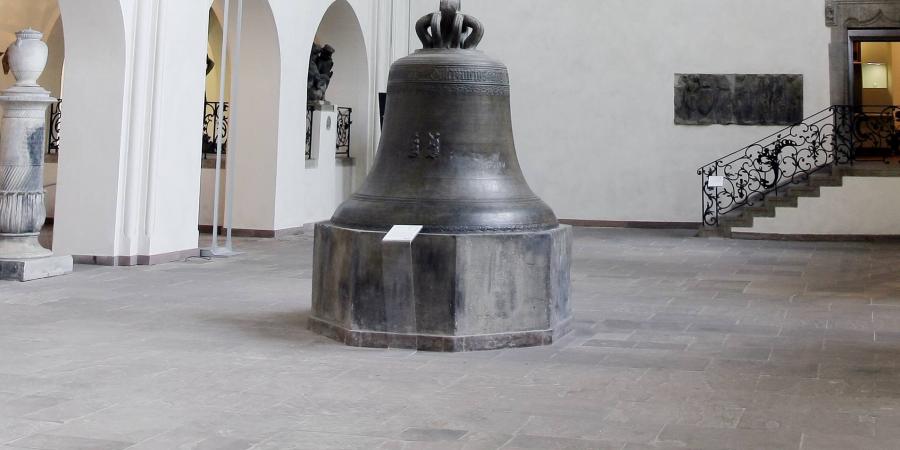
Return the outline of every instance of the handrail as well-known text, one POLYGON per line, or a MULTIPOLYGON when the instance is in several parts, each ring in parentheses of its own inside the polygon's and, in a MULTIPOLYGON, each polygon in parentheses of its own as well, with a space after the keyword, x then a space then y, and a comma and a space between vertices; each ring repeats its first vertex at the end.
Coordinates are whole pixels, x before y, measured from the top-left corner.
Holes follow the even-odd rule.
POLYGON ((835 131, 835 107, 829 107, 810 116, 799 123, 789 126, 738 150, 703 166, 697 172, 701 177, 702 203, 702 223, 707 226, 718 226, 721 216, 742 207, 754 205, 771 193, 776 193, 785 186, 807 180, 811 174, 831 165, 836 160, 835 131))
MULTIPOLYGON (((698 175, 702 169, 712 164, 719 162, 724 159, 728 158, 741 152, 752 146, 783 133, 798 125, 798 124, 793 124, 786 127, 747 146, 741 148, 732 153, 723 156, 714 161, 703 165, 698 171, 698 175)), ((831 111, 834 107, 830 106, 800 121, 799 124, 801 124, 812 118, 813 118, 827 111, 831 111)))
POLYGON ((834 105, 820 111, 795 124, 781 130, 699 168, 697 172, 701 179, 703 224, 712 227, 719 226, 721 216, 746 206, 752 206, 789 185, 808 181, 811 174, 836 165, 853 164, 860 149, 881 153, 886 164, 889 157, 900 152, 900 106, 861 106, 834 105))

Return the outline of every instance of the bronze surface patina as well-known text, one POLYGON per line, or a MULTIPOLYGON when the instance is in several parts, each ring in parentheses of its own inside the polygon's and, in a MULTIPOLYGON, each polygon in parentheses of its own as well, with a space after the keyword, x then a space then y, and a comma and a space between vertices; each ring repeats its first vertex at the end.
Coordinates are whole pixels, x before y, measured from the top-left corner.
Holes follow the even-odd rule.
POLYGON ((558 221, 552 210, 534 194, 524 178, 516 154, 511 123, 509 75, 505 65, 477 50, 485 31, 478 19, 459 13, 459 1, 443 1, 439 12, 424 16, 415 27, 424 48, 396 62, 390 72, 383 136, 372 171, 360 190, 339 208, 332 219, 332 224, 358 229, 385 230, 396 224, 422 224, 427 232, 452 233, 545 230, 557 227, 558 221))

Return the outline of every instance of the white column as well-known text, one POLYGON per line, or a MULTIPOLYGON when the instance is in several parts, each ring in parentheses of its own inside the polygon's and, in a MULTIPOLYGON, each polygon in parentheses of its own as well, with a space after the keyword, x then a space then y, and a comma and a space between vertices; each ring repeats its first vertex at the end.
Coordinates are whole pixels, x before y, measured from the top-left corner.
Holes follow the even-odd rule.
MULTIPOLYGON (((198 221, 200 174, 200 153, 208 11, 203 2, 184 2, 176 0, 149 0, 136 3, 125 23, 126 49, 123 66, 112 68, 124 72, 124 90, 117 97, 88 99, 119 106, 125 115, 118 127, 111 123, 101 130, 70 113, 79 109, 69 102, 70 120, 63 116, 65 130, 61 142, 56 232, 57 244, 73 253, 78 261, 105 264, 150 264, 174 260, 198 254, 198 221), (117 147, 105 142, 103 149, 92 146, 90 140, 69 139, 84 132, 76 127, 91 128, 94 135, 109 133, 122 137, 117 147), (92 216, 90 211, 101 211, 101 216, 92 216)), ((78 48, 78 32, 89 33, 90 19, 81 17, 83 3, 75 0, 62 0, 61 5, 67 33, 67 53, 72 40, 78 48), (69 37, 71 18, 75 16, 76 28, 69 37)), ((72 55, 67 55, 67 92, 90 91, 80 84, 85 78, 72 79, 70 66, 81 68, 85 77, 103 78, 110 65, 98 63, 86 66, 72 55)), ((100 61, 110 57, 104 53, 100 61)))

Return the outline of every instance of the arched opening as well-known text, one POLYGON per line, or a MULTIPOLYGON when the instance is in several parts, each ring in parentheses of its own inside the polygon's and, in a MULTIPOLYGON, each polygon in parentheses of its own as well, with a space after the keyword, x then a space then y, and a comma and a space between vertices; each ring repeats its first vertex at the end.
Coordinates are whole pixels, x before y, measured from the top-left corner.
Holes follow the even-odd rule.
MULTIPOLYGON (((220 62, 223 39, 225 0, 216 0, 212 6, 209 31, 209 55, 215 65, 207 77, 206 92, 208 114, 218 101, 220 93, 220 71, 224 70, 226 74, 223 99, 227 105, 224 145, 225 155, 220 175, 219 225, 226 224, 225 211, 227 176, 233 173, 233 225, 236 235, 255 234, 257 230, 273 230, 275 175, 277 155, 281 60, 280 48, 274 15, 268 1, 243 2, 243 18, 241 34, 240 55, 235 54, 233 50, 236 31, 237 3, 233 1, 230 6, 227 49, 227 66, 220 62), (240 80, 240 89, 232 93, 231 75, 240 80), (232 63, 238 56, 241 61, 234 66, 238 72, 232 73, 232 63), (240 119, 232 122, 231 117, 240 113, 240 119)), ((202 231, 210 231, 213 220, 215 189, 215 155, 204 156, 201 195, 200 222, 202 231)), ((214 136, 214 125, 208 122, 210 131, 214 136)))
POLYGON ((352 6, 345 0, 337 0, 329 8, 324 15, 315 36, 315 43, 321 46, 329 45, 334 48, 334 73, 324 99, 339 108, 337 156, 338 160, 335 177, 336 189, 335 206, 349 197, 365 181, 368 153, 368 145, 370 128, 369 105, 369 75, 368 58, 363 31, 358 18, 352 6), (345 124, 349 111, 352 123, 345 124), (342 126, 349 126, 348 134, 342 126))
MULTIPOLYGON (((281 89, 281 55, 275 18, 268 1, 244 1, 240 55, 235 55, 231 48, 235 42, 229 37, 228 60, 234 61, 240 56, 240 62, 235 65, 234 80, 239 80, 240 86, 230 97, 231 81, 227 81, 225 99, 234 105, 228 114, 240 115, 239 119, 229 123, 226 133, 227 156, 225 165, 234 165, 226 172, 233 174, 233 224, 236 234, 240 235, 247 231, 252 235, 257 230, 273 230, 274 222, 276 166, 278 145, 278 123, 281 89)), ((208 211, 205 223, 212 223, 213 174, 204 174, 204 205, 200 211, 208 211)), ((233 2, 230 8, 229 35, 234 37, 236 29, 237 3, 233 2)), ((213 8, 219 24, 224 20, 224 0, 215 0, 213 8)), ((207 87, 210 98, 218 99, 218 93, 211 92, 211 85, 219 86, 209 75, 207 87)), ((223 167, 220 199, 225 201, 226 171, 223 167)), ((231 72, 229 63, 227 68, 217 64, 222 69, 231 72)), ((214 35, 210 41, 215 45, 214 35)))
MULTIPOLYGON (((207 48, 207 71, 204 97, 205 103, 204 109, 202 145, 201 195, 199 217, 200 230, 209 232, 213 224, 216 159, 217 144, 216 137, 217 120, 221 115, 224 119, 223 128, 223 165, 220 170, 221 181, 224 185, 227 175, 227 163, 231 85, 231 74, 230 51, 223 62, 222 55, 224 28, 222 23, 224 12, 224 2, 220 0, 209 9, 207 48), (221 80, 224 71, 224 87, 221 80)), ((223 224, 225 197, 220 195, 218 224, 223 224)))
MULTIPOLYGON (((32 28, 42 32, 48 48, 48 57, 47 66, 37 82, 57 98, 62 98, 63 69, 65 58, 65 46, 62 23, 57 0, 0 0, 0 11, 4 12, 0 25, 0 52, 5 51, 16 39, 15 33, 26 28, 32 28)), ((52 224, 55 206, 57 169, 57 153, 59 146, 59 129, 53 126, 59 123, 59 104, 48 108, 48 132, 45 138, 46 152, 45 156, 44 185, 46 190, 45 203, 47 211, 48 223, 52 224)), ((11 73, 7 74, 0 72, 0 91, 7 89, 15 83, 15 79, 11 73)), ((52 245, 50 235, 46 234, 43 238, 43 244, 48 247, 52 245)), ((2 106, 0 106, 0 115, 2 115, 2 106)))

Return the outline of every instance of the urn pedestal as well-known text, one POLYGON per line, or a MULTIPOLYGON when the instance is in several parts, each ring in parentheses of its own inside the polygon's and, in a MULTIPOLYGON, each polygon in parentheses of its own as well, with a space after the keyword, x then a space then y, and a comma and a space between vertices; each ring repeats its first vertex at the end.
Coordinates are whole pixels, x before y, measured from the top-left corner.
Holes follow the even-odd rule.
POLYGON ((0 125, 0 279, 26 281, 71 273, 73 266, 72 256, 53 256, 51 251, 42 247, 38 238, 46 219, 43 178, 46 131, 46 111, 48 106, 56 101, 48 92, 37 85, 36 81, 46 65, 48 47, 41 41, 42 33, 32 30, 25 30, 17 33, 17 41, 9 47, 8 53, 11 69, 18 81, 14 86, 0 94, 0 102, 5 110, 0 125))

